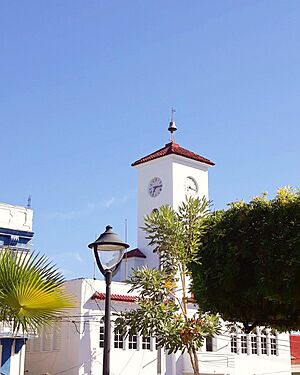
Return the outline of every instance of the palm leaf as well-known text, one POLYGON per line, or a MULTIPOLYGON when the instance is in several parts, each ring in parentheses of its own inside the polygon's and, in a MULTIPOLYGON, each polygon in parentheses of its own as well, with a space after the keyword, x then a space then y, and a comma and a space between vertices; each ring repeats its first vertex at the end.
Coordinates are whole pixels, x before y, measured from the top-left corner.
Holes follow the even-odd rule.
POLYGON ((60 317, 66 308, 74 307, 74 299, 64 291, 62 284, 64 280, 63 276, 47 258, 34 253, 31 254, 27 253, 21 255, 10 250, 4 250, 0 255, 0 320, 13 323, 14 332, 21 328, 25 331, 35 330, 40 327, 47 325, 52 325, 54 321, 60 317))

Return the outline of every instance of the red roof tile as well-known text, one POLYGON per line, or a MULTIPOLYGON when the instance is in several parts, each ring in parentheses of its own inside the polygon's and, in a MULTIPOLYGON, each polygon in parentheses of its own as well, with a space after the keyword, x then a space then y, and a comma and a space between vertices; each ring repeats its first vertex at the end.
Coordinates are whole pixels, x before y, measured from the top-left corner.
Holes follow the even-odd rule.
POLYGON ((143 163, 168 155, 173 154, 181 156, 201 162, 210 165, 215 165, 212 161, 188 150, 173 142, 170 142, 160 149, 132 163, 132 166, 136 166, 143 163))
POLYGON ((130 258, 134 257, 141 258, 146 258, 146 255, 141 251, 137 248, 126 252, 124 256, 124 258, 130 258))
MULTIPOLYGON (((126 295, 112 294, 111 295, 111 299, 112 301, 123 302, 135 302, 137 297, 133 296, 126 295)), ((105 300, 105 293, 96 292, 92 295, 91 299, 93 300, 97 299, 101 300, 105 300)))
POLYGON ((290 335, 290 344, 292 360, 292 364, 300 364, 300 335, 290 335))

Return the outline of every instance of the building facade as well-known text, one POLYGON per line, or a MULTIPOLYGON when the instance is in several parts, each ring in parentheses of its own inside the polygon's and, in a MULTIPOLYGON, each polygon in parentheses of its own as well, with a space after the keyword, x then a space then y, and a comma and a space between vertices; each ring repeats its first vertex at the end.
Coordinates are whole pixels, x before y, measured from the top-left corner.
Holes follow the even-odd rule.
MULTIPOLYGON (((129 285, 125 283, 133 268, 143 266, 158 267, 158 257, 148 245, 142 230, 144 216, 164 204, 168 204, 175 209, 189 195, 208 198, 208 171, 215 163, 180 146, 171 138, 170 142, 160 149, 136 161, 131 165, 138 170, 137 248, 128 251, 112 286, 112 308, 115 313, 122 310, 135 308, 135 296, 128 293, 129 285)), ((62 320, 59 339, 56 332, 42 332, 40 337, 29 343, 26 365, 27 375, 57 374, 70 375, 94 375, 102 373, 104 299, 105 286, 103 281, 87 279, 79 279, 66 282, 67 289, 77 297, 80 306, 62 320)), ((289 334, 275 334, 270 331, 258 328, 256 332, 246 335, 237 330, 233 333, 227 330, 225 324, 222 329, 222 334, 212 338, 208 338, 199 352, 199 366, 201 374, 236 375, 264 375, 278 373, 285 375, 290 375, 291 371, 289 340, 289 334)), ((115 375, 127 375, 138 374, 142 375, 159 374, 172 375, 193 374, 188 355, 179 353, 169 355, 164 352, 159 356, 154 338, 134 336, 125 338, 114 331, 111 349, 111 373, 115 375)), ((189 304, 190 313, 196 311, 196 306, 189 304)), ((112 318, 117 315, 113 313, 112 318)))
POLYGON ((11 250, 15 250, 19 252, 28 252, 30 249, 30 242, 33 237, 32 225, 33 221, 33 213, 32 209, 20 206, 16 206, 4 203, 0 203, 0 249, 9 247, 11 250))
MULTIPOLYGON (((29 208, 2 203, 0 203, 0 251, 4 249, 10 249, 11 251, 15 251, 21 254, 30 250, 30 242, 33 236, 32 225, 33 211, 29 208)), ((24 375, 25 345, 28 336, 24 336, 22 332, 13 332, 10 324, 0 322, 0 375, 24 375)))

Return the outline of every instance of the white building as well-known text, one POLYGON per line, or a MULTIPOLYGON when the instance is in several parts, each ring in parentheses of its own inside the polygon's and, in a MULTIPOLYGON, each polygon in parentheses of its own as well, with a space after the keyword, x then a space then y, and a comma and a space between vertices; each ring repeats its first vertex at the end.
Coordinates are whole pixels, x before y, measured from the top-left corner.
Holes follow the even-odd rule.
MULTIPOLYGON (((168 204, 177 209, 179 204, 184 200, 186 194, 208 198, 208 169, 215 164, 209 160, 190 151, 171 141, 162 148, 131 164, 138 170, 138 219, 137 240, 138 248, 128 251, 112 286, 112 310, 118 311, 135 307, 134 296, 128 294, 128 285, 122 282, 127 278, 131 269, 145 264, 152 268, 158 265, 157 255, 147 245, 144 234, 140 228, 143 224, 144 215, 164 204, 168 204)), ((97 375, 102 373, 103 323, 105 288, 104 281, 85 279, 79 279, 66 282, 68 290, 77 296, 80 306, 74 310, 71 316, 66 316, 61 323, 61 330, 43 334, 29 344, 25 369, 28 375, 41 375, 47 373, 55 375, 97 375)), ((222 335, 207 340, 199 354, 199 367, 202 374, 237 375, 264 375, 278 373, 286 375, 291 374, 291 366, 288 334, 273 335, 269 332, 259 330, 254 334, 246 335, 238 332, 232 336, 224 327, 222 335)), ((132 336, 125 339, 115 332, 112 336, 111 359, 111 374, 116 375, 147 375, 160 373, 170 375, 193 374, 187 355, 168 355, 164 352, 159 362, 154 338, 132 336)), ((196 308, 191 304, 190 309, 196 308)))
POLYGON ((32 227, 33 217, 33 213, 32 209, 20 206, 16 206, 4 203, 0 203, 0 248, 5 248, 9 247, 10 249, 19 251, 23 251, 27 252, 30 248, 30 241, 33 236, 32 227))
MULTIPOLYGON (((2 249, 9 248, 20 253, 28 252, 30 248, 30 241, 33 237, 32 226, 32 221, 33 213, 31 209, 23 207, 0 203, 0 252, 2 249)), ((24 336, 22 332, 13 333, 12 328, 10 324, 0 322, 0 375, 24 375, 25 343, 28 336, 24 336)))

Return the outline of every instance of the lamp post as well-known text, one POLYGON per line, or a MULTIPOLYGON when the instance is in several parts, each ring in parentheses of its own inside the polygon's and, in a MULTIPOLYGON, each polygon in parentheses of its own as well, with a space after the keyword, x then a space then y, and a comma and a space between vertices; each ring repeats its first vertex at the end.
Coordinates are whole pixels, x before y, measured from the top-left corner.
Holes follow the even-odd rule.
POLYGON ((110 322, 111 308, 111 284, 112 276, 115 275, 119 268, 125 251, 129 246, 128 244, 121 241, 116 233, 112 232, 112 227, 108 225, 104 233, 101 234, 96 241, 88 245, 88 247, 94 250, 94 254, 97 265, 100 271, 104 276, 106 284, 105 307, 104 343, 103 360, 103 375, 110 375, 110 357, 111 335, 110 328, 111 320, 110 322))

